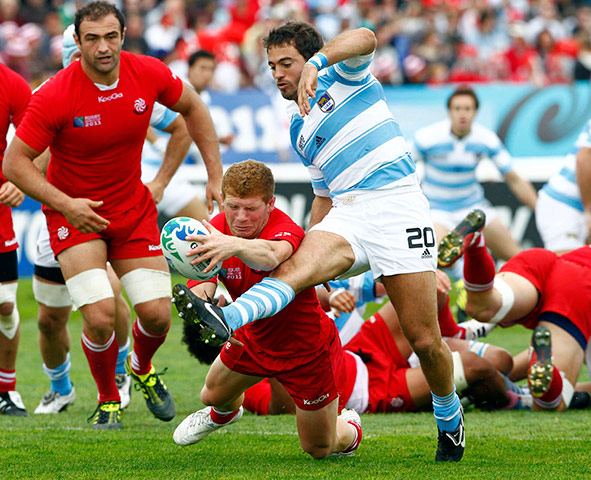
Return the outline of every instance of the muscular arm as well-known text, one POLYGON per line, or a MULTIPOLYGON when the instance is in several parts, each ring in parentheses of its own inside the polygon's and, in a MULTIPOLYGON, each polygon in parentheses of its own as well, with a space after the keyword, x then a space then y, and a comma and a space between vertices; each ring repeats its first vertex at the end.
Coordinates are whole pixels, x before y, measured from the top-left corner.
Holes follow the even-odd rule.
POLYGON ((584 208, 587 225, 587 234, 591 235, 591 148, 582 147, 577 154, 576 169, 576 176, 581 196, 581 200, 584 208))
POLYGON ((213 202, 215 199, 221 211, 223 209, 221 197, 222 166, 218 141, 214 126, 207 107, 205 104, 193 89, 183 83, 183 90, 179 101, 171 108, 181 114, 185 120, 188 131, 191 137, 195 142, 201 153, 208 175, 208 179, 206 187, 207 206, 210 214, 213 212, 213 202))
MULTIPOLYGON (((374 33, 368 29, 363 27, 358 29, 346 31, 340 34, 323 47, 320 52, 327 57, 329 66, 359 55, 367 55, 372 53, 378 44, 374 33)), ((298 87, 298 104, 302 117, 310 112, 309 97, 315 98, 316 94, 318 71, 314 65, 306 64, 303 68, 302 73, 298 87)))
POLYGON ((187 235, 187 241, 196 240, 203 244, 188 252, 188 256, 199 255, 190 262, 194 264, 210 259, 212 263, 203 271, 207 273, 219 262, 234 256, 238 257, 247 265, 255 270, 270 271, 274 269, 285 260, 290 257, 293 252, 293 246, 289 242, 282 240, 246 239, 224 234, 218 231, 207 222, 203 221, 210 231, 210 235, 205 236, 199 235, 187 235))
POLYGON ((515 171, 510 171, 504 175, 505 180, 509 188, 519 201, 533 210, 534 211, 537 200, 537 193, 532 184, 528 181, 524 179, 515 171))
POLYGON ((156 203, 161 200, 164 190, 184 160, 191 144, 191 139, 184 120, 179 115, 164 131, 171 134, 168 141, 163 161, 154 179, 146 185, 150 190, 156 203))
POLYGON ((103 202, 98 202, 87 199, 72 198, 49 183, 33 163, 34 159, 39 156, 39 152, 33 149, 19 138, 15 136, 6 153, 3 163, 3 171, 5 176, 28 196, 62 213, 71 224, 83 233, 97 232, 105 229, 110 222, 95 213, 92 209, 101 206, 103 202))
POLYGON ((332 201, 329 197, 325 197, 315 196, 312 206, 311 211, 310 222, 308 230, 313 226, 320 222, 326 215, 332 207, 332 201))

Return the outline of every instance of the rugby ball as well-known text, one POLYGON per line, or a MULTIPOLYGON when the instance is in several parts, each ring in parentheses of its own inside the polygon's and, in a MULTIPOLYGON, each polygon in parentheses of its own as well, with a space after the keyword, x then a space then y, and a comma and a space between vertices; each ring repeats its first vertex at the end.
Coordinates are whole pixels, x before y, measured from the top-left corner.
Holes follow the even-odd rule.
POLYGON ((209 265, 210 261, 205 261, 194 265, 190 263, 193 257, 187 257, 186 253, 190 250, 200 245, 200 243, 195 241, 187 241, 186 237, 191 234, 204 235, 209 235, 208 231, 200 221, 191 218, 183 217, 178 217, 172 219, 166 223, 161 232, 161 244, 163 253, 169 264, 172 268, 185 277, 191 279, 201 281, 210 279, 217 275, 221 268, 222 262, 219 262, 213 270, 205 274, 202 271, 209 265))

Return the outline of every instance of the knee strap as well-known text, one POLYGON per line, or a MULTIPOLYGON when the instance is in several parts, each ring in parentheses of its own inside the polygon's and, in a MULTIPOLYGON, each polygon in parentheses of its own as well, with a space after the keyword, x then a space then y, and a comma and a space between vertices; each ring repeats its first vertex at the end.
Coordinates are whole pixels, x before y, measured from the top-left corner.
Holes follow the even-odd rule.
POLYGON ((145 268, 138 268, 123 275, 120 279, 133 306, 145 302, 161 298, 171 298, 171 280, 169 272, 145 268))
POLYGON ((468 383, 465 374, 464 368, 461 357, 459 352, 452 352, 453 365, 454 375, 454 383, 458 392, 461 392, 468 387, 468 383))
POLYGON ((497 324, 502 321, 513 306, 515 301, 515 295, 511 287, 501 278, 497 276, 494 282, 494 288, 498 291, 501 296, 502 303, 500 308, 490 320, 489 323, 497 324))
POLYGON ((99 268, 84 271, 66 280, 66 285, 75 306, 79 308, 85 305, 94 303, 107 298, 114 298, 114 294, 108 278, 106 270, 99 268))
POLYGON ((1 333, 10 340, 12 340, 16 334, 20 322, 20 318, 16 302, 16 294, 18 285, 16 281, 12 283, 4 283, 0 284, 0 304, 9 303, 13 304, 13 311, 8 315, 0 315, 0 333, 1 333))

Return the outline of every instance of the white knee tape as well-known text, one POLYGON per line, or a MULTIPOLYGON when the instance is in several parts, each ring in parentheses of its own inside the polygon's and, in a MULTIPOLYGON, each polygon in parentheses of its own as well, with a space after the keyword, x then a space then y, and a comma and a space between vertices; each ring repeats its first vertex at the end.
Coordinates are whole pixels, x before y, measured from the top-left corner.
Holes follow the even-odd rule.
POLYGON ((452 352, 453 363, 454 375, 454 383, 456 387, 458 394, 468 387, 468 383, 466 378, 464 369, 461 357, 459 352, 452 352))
POLYGON ((560 371, 562 378, 563 383, 562 396, 563 401, 568 409, 575 391, 574 387, 567 379, 564 372, 560 371))
POLYGON ((46 305, 48 307, 59 308, 71 306, 72 301, 66 285, 54 284, 40 281, 34 275, 33 277, 32 286, 35 300, 39 303, 46 305))
POLYGON ((107 298, 114 298, 114 294, 108 278, 106 270, 98 268, 88 270, 80 273, 66 280, 66 285, 74 304, 79 308, 85 305, 94 303, 107 298))
POLYGON ((133 306, 145 302, 161 298, 171 298, 171 280, 169 272, 144 268, 139 268, 125 274, 120 279, 133 306))
POLYGON ((16 294, 18 285, 16 281, 15 283, 0 284, 0 304, 7 303, 11 303, 14 305, 13 310, 10 315, 0 315, 0 332, 10 340, 14 338, 20 321, 20 317, 18 311, 16 301, 16 294))
POLYGON ((503 320, 507 313, 510 311, 514 304, 515 300, 515 295, 511 287, 501 278, 497 276, 494 282, 494 288, 498 291, 501 296, 502 301, 501 306, 494 316, 490 319, 489 323, 494 323, 496 324, 503 320))
POLYGON ((468 345, 468 350, 474 353, 475 353, 481 357, 484 357, 484 355, 486 351, 490 345, 487 343, 482 342, 478 341, 470 341, 468 345))

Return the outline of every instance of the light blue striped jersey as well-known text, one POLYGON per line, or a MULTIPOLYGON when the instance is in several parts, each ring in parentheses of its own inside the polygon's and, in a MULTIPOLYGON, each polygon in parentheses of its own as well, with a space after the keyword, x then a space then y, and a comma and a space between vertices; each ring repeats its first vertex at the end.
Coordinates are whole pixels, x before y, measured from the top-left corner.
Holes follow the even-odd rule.
POLYGON ((484 200, 483 189, 476 179, 476 169, 481 159, 488 158, 493 161, 503 176, 512 170, 512 159, 499 138, 494 132, 478 124, 474 123, 469 134, 462 138, 458 138, 451 131, 451 123, 448 119, 417 130, 414 137, 412 152, 414 159, 424 161, 425 172, 422 184, 423 191, 429 201, 431 208, 440 210, 453 211, 472 206, 484 200))
POLYGON ((388 108, 382 87, 373 75, 369 73, 370 64, 374 54, 357 56, 324 69, 319 73, 316 99, 310 98, 311 112, 302 119, 295 102, 289 104, 291 144, 309 170, 315 195, 335 198, 343 195, 406 185, 418 186, 415 173, 416 167, 411 158, 399 126, 388 108))
POLYGON ((579 187, 576 178, 576 154, 580 148, 591 148, 591 121, 590 119, 576 140, 573 152, 566 156, 564 163, 560 171, 555 175, 543 186, 542 190, 551 197, 558 201, 578 210, 583 212, 584 208, 581 199, 579 187))
MULTIPOLYGON (((168 127, 178 116, 179 114, 158 103, 154 103, 153 109, 150 120, 150 126, 162 131, 168 127)), ((145 141, 143 150, 142 151, 142 163, 150 165, 159 166, 161 165, 163 158, 161 154, 157 149, 153 148, 149 141, 145 141)))

